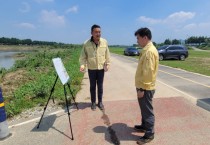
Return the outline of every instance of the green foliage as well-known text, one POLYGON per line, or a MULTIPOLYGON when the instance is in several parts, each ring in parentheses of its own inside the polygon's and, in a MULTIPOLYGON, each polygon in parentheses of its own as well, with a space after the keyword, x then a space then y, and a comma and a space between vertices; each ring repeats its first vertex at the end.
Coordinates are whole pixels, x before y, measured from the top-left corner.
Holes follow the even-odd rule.
POLYGON ((186 38, 186 43, 189 44, 196 44, 201 45, 199 44, 204 43, 208 41, 209 39, 209 38, 202 36, 196 37, 198 36, 193 36, 189 37, 187 40, 186 38))
POLYGON ((175 45, 180 44, 180 41, 176 39, 170 40, 171 39, 167 39, 164 41, 164 45, 175 45))
MULTIPOLYGON (((26 78, 28 78, 27 82, 20 85, 14 92, 13 96, 5 96, 6 108, 7 114, 9 118, 21 112, 25 109, 33 107, 39 105, 44 105, 48 97, 52 87, 56 78, 56 73, 52 62, 52 58, 60 57, 61 58, 68 73, 71 79, 70 81, 71 85, 74 95, 79 91, 81 82, 83 77, 83 74, 79 72, 79 58, 81 47, 76 46, 73 48, 68 48, 70 47, 55 50, 51 49, 46 50, 32 53, 29 53, 25 59, 16 61, 15 66, 10 70, 15 71, 21 69, 27 70, 26 78)), ((60 100, 64 100, 63 87, 59 79, 56 84, 55 89, 53 93, 54 98, 60 100)), ((5 72, 2 69, 1 72, 5 72)))
POLYGON ((165 45, 169 45, 172 44, 172 43, 170 39, 166 39, 164 42, 165 45))
POLYGON ((43 45, 48 46, 56 46, 53 48, 62 48, 67 46, 67 47, 71 46, 71 48, 74 48, 76 45, 76 47, 79 45, 68 44, 53 42, 43 41, 39 41, 35 40, 33 41, 30 39, 23 39, 23 40, 16 38, 11 38, 1 37, 0 40, 0 44, 7 45, 26 45, 33 46, 31 45, 39 46, 43 45))
POLYGON ((180 41, 176 39, 172 40, 172 45, 180 44, 180 41))
POLYGON ((8 71, 4 68, 1 68, 0 71, 0 75, 2 76, 8 71))
POLYGON ((124 54, 124 49, 126 48, 116 47, 111 47, 109 48, 111 53, 114 53, 122 55, 124 54))

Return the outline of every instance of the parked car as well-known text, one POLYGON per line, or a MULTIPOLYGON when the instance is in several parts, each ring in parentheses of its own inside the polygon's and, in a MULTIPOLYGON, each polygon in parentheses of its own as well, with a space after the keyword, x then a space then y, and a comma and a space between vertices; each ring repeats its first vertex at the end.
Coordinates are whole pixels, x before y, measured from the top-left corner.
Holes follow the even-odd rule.
POLYGON ((138 56, 140 53, 138 49, 133 47, 127 47, 129 48, 125 48, 124 52, 124 56, 125 55, 131 56, 130 55, 134 56, 138 56))
POLYGON ((178 59, 183 61, 184 60, 188 57, 188 50, 185 46, 181 45, 165 45, 158 48, 159 57, 159 60, 170 59, 178 59))

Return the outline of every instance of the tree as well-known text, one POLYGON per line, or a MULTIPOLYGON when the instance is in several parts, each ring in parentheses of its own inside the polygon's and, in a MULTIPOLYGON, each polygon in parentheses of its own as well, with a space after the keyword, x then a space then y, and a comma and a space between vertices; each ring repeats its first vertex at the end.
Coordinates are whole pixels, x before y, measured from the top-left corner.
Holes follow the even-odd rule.
POLYGON ((173 39, 172 42, 173 45, 178 44, 180 44, 180 41, 176 39, 173 39))
POLYGON ((153 45, 157 47, 157 43, 155 42, 153 42, 153 45))
POLYGON ((200 45, 201 43, 205 43, 207 38, 207 37, 202 36, 198 37, 194 36, 189 37, 186 41, 188 44, 195 44, 200 45))
POLYGON ((20 44, 20 40, 16 38, 11 38, 10 41, 11 46, 12 45, 16 45, 20 44))
POLYGON ((133 47, 138 47, 138 44, 133 44, 133 47))
POLYGON ((32 40, 30 39, 24 39, 23 41, 22 39, 22 44, 31 45, 32 44, 32 40))
POLYGON ((10 39, 8 38, 3 37, 1 38, 0 39, 0 44, 9 44, 10 39))
POLYGON ((198 37, 198 42, 200 46, 201 43, 205 43, 205 37, 203 35, 202 37, 198 37))
POLYGON ((166 39, 164 42, 165 45, 170 45, 171 44, 171 40, 170 39, 166 39))

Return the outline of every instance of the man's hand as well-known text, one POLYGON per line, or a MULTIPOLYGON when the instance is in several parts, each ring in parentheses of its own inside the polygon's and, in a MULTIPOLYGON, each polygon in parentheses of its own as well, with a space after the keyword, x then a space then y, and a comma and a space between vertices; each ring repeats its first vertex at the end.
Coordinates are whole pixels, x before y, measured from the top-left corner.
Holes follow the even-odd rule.
POLYGON ((106 73, 109 69, 109 65, 105 64, 104 66, 104 70, 106 73))
POLYGON ((82 65, 80 67, 80 72, 84 72, 83 73, 85 72, 85 67, 86 66, 82 65))
POLYGON ((144 91, 142 91, 138 90, 137 92, 137 96, 138 98, 142 98, 144 95, 144 91))

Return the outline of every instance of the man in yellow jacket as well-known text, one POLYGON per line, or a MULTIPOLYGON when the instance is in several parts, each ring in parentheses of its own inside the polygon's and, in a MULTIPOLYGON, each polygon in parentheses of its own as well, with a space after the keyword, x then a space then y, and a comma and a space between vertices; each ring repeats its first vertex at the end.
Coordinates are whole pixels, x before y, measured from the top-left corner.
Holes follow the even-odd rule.
POLYGON ((104 108, 104 106, 102 102, 103 90, 103 84, 104 76, 104 72, 108 71, 110 63, 110 55, 107 41, 105 39, 101 38, 101 29, 99 25, 93 25, 91 28, 91 38, 84 43, 83 48, 81 52, 80 59, 79 58, 80 64, 80 71, 84 73, 87 66, 90 83, 90 88, 91 100, 92 106, 91 104, 91 109, 94 110, 96 109, 96 85, 97 83, 98 97, 98 106, 102 111, 104 108))
POLYGON ((151 31, 147 28, 140 28, 142 29, 138 29, 135 33, 136 38, 137 36, 137 41, 139 45, 139 46, 143 48, 140 54, 137 68, 135 78, 135 85, 136 87, 138 100, 141 112, 142 117, 141 124, 139 125, 135 125, 134 127, 137 131, 145 133, 143 137, 139 137, 141 138, 136 142, 139 144, 143 144, 149 142, 154 139, 154 130, 155 118, 153 110, 152 100, 155 92, 155 86, 156 78, 158 70, 159 59, 159 55, 156 48, 153 44, 151 40, 152 36, 151 31))

